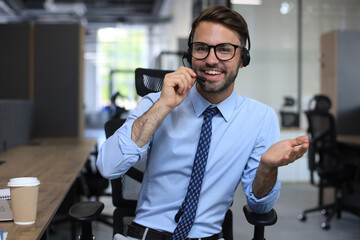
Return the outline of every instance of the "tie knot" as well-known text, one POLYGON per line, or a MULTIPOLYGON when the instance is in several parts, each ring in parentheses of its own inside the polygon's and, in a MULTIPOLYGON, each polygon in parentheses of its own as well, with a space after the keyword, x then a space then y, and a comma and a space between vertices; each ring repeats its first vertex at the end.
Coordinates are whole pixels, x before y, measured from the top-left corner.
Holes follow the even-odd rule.
POLYGON ((206 118, 210 118, 210 119, 215 115, 218 113, 218 108, 216 107, 212 108, 207 108, 204 112, 204 117, 206 118))

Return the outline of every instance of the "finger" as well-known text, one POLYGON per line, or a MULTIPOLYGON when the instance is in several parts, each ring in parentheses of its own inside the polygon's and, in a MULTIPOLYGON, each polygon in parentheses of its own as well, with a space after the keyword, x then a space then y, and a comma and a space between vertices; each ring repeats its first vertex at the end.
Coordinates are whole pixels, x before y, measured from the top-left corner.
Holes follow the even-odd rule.
POLYGON ((304 145, 308 146, 309 143, 308 136, 301 136, 299 137, 298 137, 294 139, 288 139, 288 142, 291 147, 303 146, 304 145))
POLYGON ((186 79, 184 79, 181 75, 180 78, 176 79, 177 80, 176 83, 177 85, 176 90, 178 94, 182 95, 186 93, 188 84, 187 83, 186 79))
POLYGON ((191 72, 187 71, 182 72, 180 78, 182 82, 184 85, 183 93, 187 93, 190 90, 194 83, 193 77, 192 77, 191 73, 193 73, 191 69, 191 72))
POLYGON ((302 146, 299 151, 298 154, 299 157, 297 158, 301 158, 306 152, 307 150, 307 146, 306 148, 303 146, 302 146))
POLYGON ((307 148, 303 146, 299 146, 301 147, 295 147, 292 151, 293 154, 294 152, 294 158, 295 158, 294 160, 301 158, 305 153, 307 150, 307 148))
POLYGON ((195 83, 197 74, 195 73, 193 69, 186 67, 182 66, 178 69, 180 70, 188 73, 190 77, 191 78, 186 78, 189 80, 189 84, 192 86, 195 83))
POLYGON ((309 143, 309 139, 308 136, 304 135, 302 136, 300 136, 295 139, 297 143, 297 145, 302 145, 308 143, 309 143))
POLYGON ((189 87, 189 82, 191 82, 191 78, 189 73, 186 70, 182 69, 178 69, 178 70, 172 73, 170 73, 166 75, 167 79, 173 88, 175 89, 176 93, 181 95, 186 94, 186 92, 192 87, 189 87))

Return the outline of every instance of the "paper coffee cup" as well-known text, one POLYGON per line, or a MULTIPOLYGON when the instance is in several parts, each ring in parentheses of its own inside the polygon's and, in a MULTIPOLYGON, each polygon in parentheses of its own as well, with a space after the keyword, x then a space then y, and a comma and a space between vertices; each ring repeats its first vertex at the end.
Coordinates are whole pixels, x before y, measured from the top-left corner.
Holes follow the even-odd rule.
POLYGON ((20 178, 12 178, 8 183, 8 187, 10 187, 11 195, 11 202, 14 220, 14 223, 22 225, 27 225, 35 223, 37 210, 38 194, 39 187, 40 181, 35 177, 22 177, 20 178))

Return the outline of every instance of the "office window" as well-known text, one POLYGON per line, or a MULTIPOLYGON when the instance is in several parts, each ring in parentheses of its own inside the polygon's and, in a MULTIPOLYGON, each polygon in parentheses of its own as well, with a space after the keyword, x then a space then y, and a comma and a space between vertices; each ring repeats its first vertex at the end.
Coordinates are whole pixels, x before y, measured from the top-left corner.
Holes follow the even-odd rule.
POLYGON ((110 105, 110 98, 114 93, 119 92, 119 97, 116 98, 117 104, 128 109, 133 108, 136 104, 137 96, 135 88, 134 76, 134 72, 137 67, 143 67, 147 65, 147 32, 146 28, 136 27, 127 27, 123 26, 119 28, 106 28, 98 30, 98 44, 97 48, 98 68, 98 78, 100 82, 100 93, 99 95, 102 108, 110 105))

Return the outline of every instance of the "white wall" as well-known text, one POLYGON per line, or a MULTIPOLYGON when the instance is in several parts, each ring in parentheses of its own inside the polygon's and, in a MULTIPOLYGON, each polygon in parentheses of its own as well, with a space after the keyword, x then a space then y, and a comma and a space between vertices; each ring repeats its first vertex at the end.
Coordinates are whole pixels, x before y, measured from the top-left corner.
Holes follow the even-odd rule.
MULTIPOLYGON (((272 0, 263 2, 261 6, 234 5, 233 8, 245 17, 248 23, 252 43, 251 52, 252 60, 248 67, 241 69, 235 87, 237 92, 259 100, 271 106, 278 112, 283 104, 283 96, 290 96, 297 97, 297 70, 297 46, 298 38, 297 31, 298 5, 296 0, 272 0), (281 4, 285 2, 289 3, 291 7, 289 13, 284 16, 280 12, 281 4)), ((359 18, 360 20, 360 2, 357 0, 319 0, 315 1, 309 0, 303 0, 302 16, 302 29, 303 33, 302 40, 302 104, 301 127, 306 129, 307 123, 303 111, 307 109, 309 100, 316 94, 320 93, 320 72, 321 68, 320 55, 320 37, 322 33, 337 29, 360 29, 359 18)))

